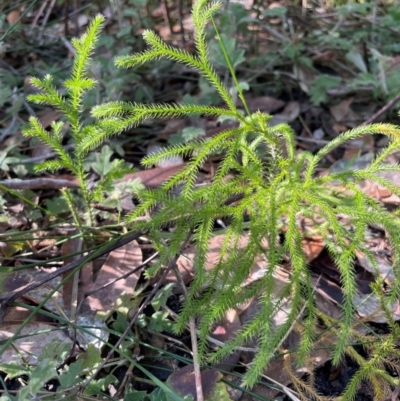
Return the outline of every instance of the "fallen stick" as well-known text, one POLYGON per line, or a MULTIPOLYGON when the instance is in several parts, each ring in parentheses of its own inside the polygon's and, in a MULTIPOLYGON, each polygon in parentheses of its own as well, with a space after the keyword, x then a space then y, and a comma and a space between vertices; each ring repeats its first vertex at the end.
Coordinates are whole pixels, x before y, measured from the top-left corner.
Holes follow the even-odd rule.
POLYGON ((396 102, 400 100, 400 93, 397 95, 384 106, 374 114, 368 119, 361 124, 361 126, 364 126, 370 124, 374 122, 382 115, 390 109, 396 102))

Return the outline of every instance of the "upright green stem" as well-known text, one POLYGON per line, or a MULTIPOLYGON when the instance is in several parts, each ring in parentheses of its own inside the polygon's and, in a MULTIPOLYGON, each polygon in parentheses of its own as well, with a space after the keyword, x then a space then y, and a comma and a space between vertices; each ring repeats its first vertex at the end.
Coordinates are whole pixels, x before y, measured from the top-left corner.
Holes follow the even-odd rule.
POLYGON ((229 70, 236 87, 238 91, 239 97, 241 100, 248 116, 252 115, 251 114, 250 110, 249 110, 242 90, 237 79, 234 69, 228 54, 226 48, 220 35, 217 27, 213 18, 211 18, 212 23, 216 32, 222 50, 226 61, 228 65, 229 70))

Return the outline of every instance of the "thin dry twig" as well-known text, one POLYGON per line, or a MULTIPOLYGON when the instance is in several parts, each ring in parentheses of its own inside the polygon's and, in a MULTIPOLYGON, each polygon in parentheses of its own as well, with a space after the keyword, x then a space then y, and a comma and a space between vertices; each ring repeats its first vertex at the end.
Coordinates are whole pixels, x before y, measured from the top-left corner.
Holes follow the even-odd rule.
POLYGON ((181 38, 183 46, 185 46, 186 43, 185 36, 184 22, 183 7, 184 7, 183 0, 179 0, 179 8, 178 10, 179 14, 179 18, 181 38))
POLYGON ((400 384, 398 384, 390 395, 389 395, 382 400, 380 401, 395 401, 399 399, 400 391, 400 384))
MULTIPOLYGON (((21 164, 36 163, 58 156, 58 152, 52 152, 45 154, 28 158, 21 160, 23 161, 9 162, 10 165, 21 164)), ((69 151, 74 148, 74 144, 70 144, 63 147, 64 151, 69 151)))
POLYGON ((48 1, 49 0, 44 0, 46 1, 43 1, 39 9, 36 13, 31 24, 31 27, 34 28, 37 26, 37 23, 40 17, 44 11, 47 5, 48 1))
MULTIPOLYGON (((198 353, 197 341, 196 326, 195 319, 196 318, 192 317, 189 319, 189 323, 191 339, 193 359, 193 363, 195 378, 197 401, 204 401, 202 382, 200 368, 198 353)), ((184 294, 187 295, 187 289, 185 285, 181 274, 179 270, 176 265, 173 268, 175 274, 184 294)))
POLYGON ((399 93, 391 100, 384 106, 374 114, 371 117, 361 124, 361 126, 364 126, 370 124, 374 122, 382 115, 386 112, 397 103, 400 99, 400 93, 399 93))
POLYGON ((163 0, 162 3, 162 5, 164 17, 165 22, 167 22, 170 30, 170 33, 173 34, 173 23, 171 18, 167 0, 163 0))
POLYGON ((45 27, 56 2, 56 0, 51 0, 49 7, 46 10, 46 12, 43 18, 42 25, 42 29, 39 35, 39 42, 41 42, 43 37, 44 29, 45 27))
POLYGON ((65 179, 51 178, 46 178, 42 177, 40 178, 36 178, 24 180, 16 179, 12 179, 8 180, 0 181, 0 188, 2 186, 9 189, 31 189, 29 190, 38 189, 52 189, 73 188, 71 189, 79 188, 79 184, 77 182, 65 179))

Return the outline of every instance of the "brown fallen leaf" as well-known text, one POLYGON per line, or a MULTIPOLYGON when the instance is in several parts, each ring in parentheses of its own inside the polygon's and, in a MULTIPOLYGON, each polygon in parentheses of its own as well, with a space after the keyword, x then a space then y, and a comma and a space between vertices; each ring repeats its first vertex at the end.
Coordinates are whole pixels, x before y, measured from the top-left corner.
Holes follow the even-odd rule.
POLYGON ((321 62, 326 61, 330 62, 331 61, 337 57, 337 55, 334 51, 330 50, 326 50, 326 51, 319 52, 315 54, 312 58, 313 61, 319 61, 321 62))
MULTIPOLYGON (((194 268, 193 261, 195 256, 196 248, 193 244, 185 249, 183 254, 178 259, 176 264, 186 286, 194 277, 194 268)), ((207 270, 213 269, 219 260, 221 248, 225 239, 225 235, 216 235, 211 238, 209 242, 208 249, 209 251, 207 255, 205 266, 207 270)), ((169 272, 164 281, 164 284, 171 283, 178 283, 175 274, 172 270, 171 272, 169 272)), ((248 234, 241 235, 239 242, 239 247, 241 248, 245 247, 248 242, 248 234)), ((174 287, 174 292, 180 292, 181 290, 179 285, 174 287)), ((150 284, 154 284, 158 279, 158 275, 151 280, 150 284)))
MULTIPOLYGON (((18 306, 12 306, 8 308, 5 316, 3 324, 7 326, 8 325, 17 325, 22 323, 31 313, 31 311, 25 308, 18 306)), ((42 314, 38 313, 29 321, 34 322, 51 323, 52 319, 42 314)), ((25 302, 29 301, 26 298, 22 297, 20 302, 25 302)), ((1 331, 1 326, 0 329, 1 331)))
POLYGON ((165 125, 163 129, 158 133, 158 139, 163 139, 168 140, 171 134, 174 134, 180 131, 185 127, 186 123, 187 122, 183 119, 171 119, 167 120, 165 125))
MULTIPOLYGON (((356 275, 357 292, 353 300, 354 307, 358 315, 364 322, 387 323, 386 315, 382 309, 380 300, 372 292, 370 285, 374 280, 374 276, 376 272, 362 253, 358 252, 357 257, 365 269, 362 273, 356 275)), ((312 278, 316 292, 324 298, 327 302, 329 301, 336 305, 340 308, 343 303, 343 293, 342 289, 338 283, 340 283, 340 274, 334 262, 326 252, 322 252, 315 265, 320 272, 319 275, 313 273, 312 278)), ((388 263, 376 256, 376 261, 383 277, 389 282, 393 274, 391 267, 388 263)), ((400 303, 396 301, 387 306, 392 315, 395 320, 400 320, 400 303)), ((329 316, 334 317, 330 314, 334 313, 337 319, 340 315, 339 310, 329 312, 324 306, 320 299, 318 305, 320 309, 329 316)))
POLYGON ((60 111, 48 108, 45 108, 47 109, 41 111, 37 116, 43 128, 47 128, 54 122, 58 120, 62 117, 63 113, 60 111))
POLYGON ((323 238, 319 236, 315 236, 314 238, 310 238, 306 237, 302 239, 302 247, 306 255, 307 263, 311 262, 318 257, 324 248, 325 244, 323 238))
POLYGON ((355 98, 349 98, 342 101, 338 104, 330 107, 330 111, 337 123, 341 123, 347 126, 352 128, 356 126, 363 121, 359 114, 351 109, 351 105, 355 98))
MULTIPOLYGON (((0 356, 0 364, 13 362, 16 363, 22 363, 21 357, 25 362, 31 365, 36 365, 38 362, 38 357, 42 352, 43 349, 55 339, 73 346, 73 342, 70 337, 61 330, 54 330, 54 326, 49 324, 37 322, 31 322, 23 328, 19 334, 20 338, 13 341, 13 346, 8 347, 0 356), (43 333, 35 334, 39 332, 43 333)), ((19 327, 19 325, 4 325, 0 327, 0 340, 5 340, 13 336, 16 331, 19 327)))
POLYGON ((299 116, 300 112, 300 103, 296 101, 290 101, 285 105, 284 110, 280 113, 274 115, 272 120, 276 119, 277 122, 279 118, 279 123, 288 123, 293 121, 299 116))
POLYGON ((129 180, 140 179, 142 184, 149 188, 156 188, 160 186, 173 175, 180 171, 183 165, 174 165, 176 166, 164 167, 166 168, 160 167, 156 167, 151 169, 143 170, 125 175, 121 180, 127 181, 129 180))
POLYGON ((351 141, 346 144, 346 148, 341 160, 348 160, 350 161, 358 158, 361 150, 364 153, 369 152, 373 152, 375 147, 374 138, 372 135, 363 135, 355 140, 351 141))
POLYGON ((319 311, 323 312, 326 315, 338 321, 342 318, 342 310, 343 309, 339 308, 338 304, 332 301, 325 296, 319 293, 318 288, 315 293, 314 297, 316 305, 319 311))
MULTIPOLYGON (((0 273, 0 288, 2 288, 2 293, 12 293, 13 291, 27 286, 35 280, 45 277, 50 273, 48 272, 56 269, 34 269, 14 271, 12 272, 0 273)), ((34 304, 38 305, 61 281, 59 277, 56 277, 43 285, 43 286, 36 288, 29 292, 29 294, 24 295, 24 299, 29 301, 34 304)), ((60 314, 57 307, 64 308, 63 300, 60 292, 56 291, 50 299, 44 305, 46 309, 56 314, 60 314)))
MULTIPOLYGON (((239 316, 238 310, 231 309, 226 312, 221 320, 215 325, 214 329, 211 334, 211 337, 217 340, 225 343, 226 342, 235 336, 242 326, 239 316)), ((217 365, 218 369, 221 369, 225 371, 230 371, 233 369, 233 365, 238 363, 241 355, 241 351, 235 351, 225 358, 217 365)))
MULTIPOLYGON (((190 396, 197 400, 194 371, 193 365, 189 365, 178 369, 169 376, 167 383, 175 393, 183 397, 190 396)), ((230 399, 225 386, 222 382, 219 382, 223 375, 214 369, 206 369, 201 372, 201 380, 203 389, 204 399, 206 401, 229 401, 230 399)))
POLYGON ((296 79, 297 79, 301 89, 307 94, 309 95, 312 84, 316 77, 316 72, 311 68, 307 66, 299 64, 294 64, 293 69, 293 74, 295 78, 296 79))
MULTIPOLYGON (((98 275, 97 279, 93 285, 87 284, 79 290, 83 292, 91 291, 96 288, 100 288, 113 281, 138 266, 142 263, 142 252, 140 247, 136 241, 132 241, 111 252, 108 256, 98 275)), ((138 271, 124 279, 119 280, 108 286, 94 293, 86 298, 83 305, 83 310, 100 311, 108 311, 114 308, 117 300, 123 292, 130 294, 134 292, 141 272, 138 271)))
MULTIPOLYGON (((365 193, 370 196, 388 205, 400 205, 400 197, 392 193, 389 189, 378 183, 368 180, 366 180, 359 184, 360 189, 365 193)), ((400 172, 394 171, 387 171, 379 174, 379 175, 397 186, 400 186, 400 172)))
MULTIPOLYGON (((355 297, 353 301, 354 307, 357 311, 358 315, 362 318, 364 322, 385 323, 388 321, 386 315, 381 306, 381 302, 375 294, 362 294, 358 292, 355 297)), ((396 301, 386 307, 391 312, 392 316, 395 321, 400 321, 400 312, 399 301, 396 301)))
MULTIPOLYGON (((255 98, 246 97, 246 101, 247 105, 251 112, 255 112, 259 110, 260 111, 268 113, 272 113, 283 107, 286 103, 283 101, 272 97, 266 96, 253 97, 255 98)), ((240 99, 237 103, 237 106, 242 106, 240 99)))
MULTIPOLYGON (((373 257, 376 263, 378 268, 379 274, 385 281, 389 285, 393 284, 395 277, 394 271, 392 265, 388 259, 384 256, 380 256, 375 252, 371 252, 371 257, 373 257)), ((364 253, 358 250, 356 252, 356 256, 359 264, 367 271, 375 275, 377 273, 375 269, 372 265, 369 260, 364 253)))
POLYGON ((6 17, 8 24, 12 25, 17 23, 21 17, 21 10, 17 9, 15 9, 8 13, 6 17))

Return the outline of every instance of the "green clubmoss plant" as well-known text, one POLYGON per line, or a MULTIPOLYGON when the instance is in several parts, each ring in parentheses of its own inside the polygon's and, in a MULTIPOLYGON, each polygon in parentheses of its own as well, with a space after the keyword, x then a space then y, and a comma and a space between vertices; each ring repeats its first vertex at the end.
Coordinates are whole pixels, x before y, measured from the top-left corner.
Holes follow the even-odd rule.
MULTIPOLYGON (((138 196, 139 205, 125 220, 132 228, 146 231, 160 252, 159 262, 147 272, 152 275, 178 253, 189 232, 193 234, 192 239, 196 246, 195 276, 175 327, 177 333, 182 332, 191 317, 198 318, 199 350, 202 361, 214 362, 227 355, 249 338, 257 338, 259 350, 244 378, 245 384, 254 385, 302 309, 302 339, 297 353, 300 363, 307 356, 313 344, 316 311, 313 296, 314 290, 302 242, 304 235, 300 222, 302 217, 317 221, 313 230, 322 237, 340 272, 344 295, 340 337, 333 353, 333 362, 337 364, 351 342, 354 310, 353 303, 357 290, 353 263, 357 251, 362 251, 378 271, 377 265, 365 242, 365 233, 369 224, 381 226, 390 238, 393 254, 393 269, 396 279, 389 295, 384 298, 388 305, 400 295, 400 223, 380 203, 360 190, 357 184, 364 180, 375 181, 400 196, 400 189, 383 177, 380 173, 400 170, 398 165, 386 163, 386 158, 400 147, 400 128, 389 124, 375 124, 356 128, 340 135, 314 154, 296 150, 293 130, 286 124, 270 125, 271 116, 260 112, 250 113, 222 41, 221 46, 244 107, 239 108, 216 72, 208 54, 206 27, 221 3, 197 0, 193 7, 195 54, 168 45, 152 31, 145 31, 143 36, 150 49, 140 53, 116 58, 116 65, 125 68, 137 66, 164 57, 191 67, 210 82, 219 94, 223 105, 216 107, 187 104, 140 104, 117 101, 93 107, 92 114, 99 121, 88 127, 81 127, 78 118, 82 94, 94 86, 94 81, 84 76, 86 64, 102 21, 101 17, 96 17, 84 38, 74 42, 77 53, 72 78, 64 83, 71 100, 63 99, 54 88, 50 77, 33 81, 45 92, 30 98, 37 102, 45 102, 63 110, 69 121, 76 146, 72 156, 61 150, 60 124, 53 124, 53 134, 46 133, 35 119, 31 120, 32 127, 26 134, 38 136, 60 153, 60 161, 45 162, 40 168, 53 171, 66 167, 79 178, 88 209, 93 198, 87 191, 85 174, 82 163, 87 154, 105 141, 149 118, 174 118, 194 115, 227 116, 237 121, 237 127, 224 130, 212 137, 169 147, 160 153, 149 155, 143 159, 143 166, 150 167, 165 158, 180 156, 189 160, 185 166, 158 189, 141 191, 138 196), (364 169, 341 171, 318 177, 317 171, 327 154, 337 147, 366 134, 385 134, 392 142, 364 169), (259 300, 260 310, 224 347, 209 355, 207 337, 213 325, 230 309, 255 297, 259 300), (206 270, 205 264, 216 219, 229 220, 219 258, 213 270, 206 270), (290 280, 277 303, 274 291, 274 271, 285 257, 291 262, 290 280), (219 166, 211 182, 205 186, 196 186, 197 174, 209 157, 217 153, 221 155, 219 166), (248 286, 242 285, 249 275, 255 260, 261 253, 269 265, 263 277, 248 286), (278 328, 274 327, 271 318, 288 295, 292 305, 285 323, 278 328), (247 232, 249 242, 240 249, 238 240, 247 232), (174 227, 167 242, 161 231, 167 227, 174 227), (280 240, 282 223, 286 226, 284 241, 280 240), (344 226, 339 216, 346 216, 350 222, 344 226), (268 247, 262 246, 267 239, 268 247), (142 219, 150 214, 151 219, 142 219)), ((216 26, 216 37, 221 39, 216 26)))
POLYGON ((99 15, 95 17, 84 35, 79 39, 73 39, 72 44, 76 52, 70 78, 63 82, 63 93, 54 86, 52 75, 46 75, 43 79, 35 78, 31 79, 32 84, 39 89, 40 93, 28 95, 28 100, 37 104, 44 104, 54 107, 63 113, 64 121, 52 123, 50 132, 44 129, 36 116, 29 119, 30 127, 24 130, 23 134, 30 137, 37 137, 57 153, 58 159, 42 162, 34 168, 38 172, 54 172, 64 169, 68 170, 77 178, 80 188, 80 192, 83 197, 86 214, 83 220, 79 215, 77 204, 70 190, 66 189, 62 191, 73 215, 75 224, 81 227, 83 223, 93 228, 93 202, 101 200, 103 191, 116 180, 132 170, 126 166, 122 160, 114 160, 107 174, 97 183, 95 189, 89 181, 87 172, 84 163, 88 155, 88 151, 82 151, 82 143, 88 135, 95 135, 100 129, 99 124, 95 123, 86 125, 82 124, 83 117, 82 102, 85 94, 96 86, 97 82, 89 76, 88 71, 91 56, 96 45, 99 33, 105 18, 99 15), (65 150, 62 144, 63 138, 62 131, 65 123, 69 123, 69 133, 75 146, 72 152, 65 150))

